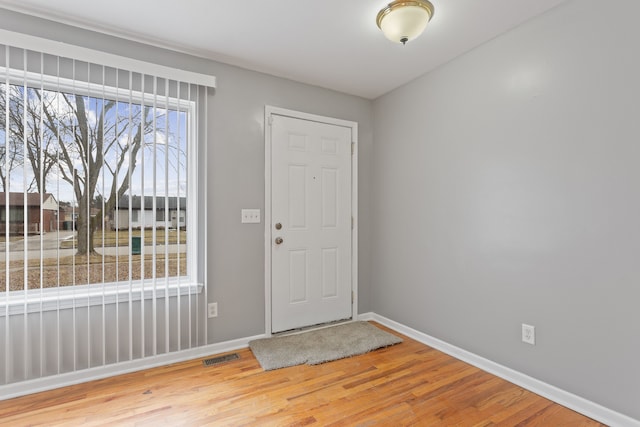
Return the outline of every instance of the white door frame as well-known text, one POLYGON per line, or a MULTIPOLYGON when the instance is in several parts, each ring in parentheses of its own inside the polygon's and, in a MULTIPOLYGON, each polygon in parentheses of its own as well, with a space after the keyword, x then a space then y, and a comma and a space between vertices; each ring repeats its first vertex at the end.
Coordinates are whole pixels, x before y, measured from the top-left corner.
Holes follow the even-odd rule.
POLYGON ((265 207, 264 211, 265 239, 265 334, 270 337, 272 333, 272 306, 271 301, 272 273, 271 268, 272 256, 271 252, 272 248, 271 205, 272 192, 271 183, 271 164, 272 146, 270 126, 270 118, 272 114, 323 123, 350 128, 352 136, 351 179, 352 186, 351 191, 351 210, 353 219, 351 236, 352 242, 351 264, 352 298, 352 320, 356 319, 358 312, 358 213, 358 178, 358 143, 358 127, 356 122, 310 114, 266 105, 264 121, 265 149, 265 207))

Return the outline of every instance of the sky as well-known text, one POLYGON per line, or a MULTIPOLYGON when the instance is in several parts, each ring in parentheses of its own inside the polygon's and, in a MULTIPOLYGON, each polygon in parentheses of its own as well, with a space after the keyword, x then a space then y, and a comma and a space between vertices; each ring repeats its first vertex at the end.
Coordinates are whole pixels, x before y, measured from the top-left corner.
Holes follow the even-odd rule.
MULTIPOLYGON (((144 146, 136 155, 136 165, 131 173, 129 193, 133 195, 185 196, 187 191, 187 143, 188 113, 151 105, 144 108, 145 124, 144 146)), ((72 129, 77 129, 74 107, 70 106, 66 99, 74 102, 73 97, 65 98, 56 92, 46 91, 41 100, 31 88, 28 92, 28 102, 36 113, 24 115, 21 106, 24 94, 20 86, 11 92, 18 105, 11 103, 13 110, 20 121, 27 119, 27 130, 14 137, 19 155, 24 154, 24 140, 31 141, 37 140, 48 141, 43 143, 57 160, 47 176, 47 192, 53 193, 57 200, 77 204, 71 185, 62 178, 64 172, 68 176, 73 176, 73 171, 63 157, 57 157, 59 144, 65 144, 76 173, 84 175, 84 162, 72 137, 72 129), (58 133, 46 130, 39 118, 43 104, 60 122, 58 133)), ((104 162, 94 196, 100 194, 106 197, 109 193, 118 160, 124 157, 123 167, 117 171, 118 181, 129 179, 127 171, 134 135, 141 122, 141 105, 124 101, 116 102, 115 107, 105 109, 106 101, 100 98, 83 97, 88 126, 94 133, 92 140, 92 155, 96 156, 95 134, 104 133, 104 162), (104 116, 104 132, 98 132, 98 124, 104 116)), ((34 174, 28 162, 10 170, 10 181, 11 191, 23 191, 32 181, 34 174)), ((3 116, 0 131, 0 153, 7 144, 3 116)), ((5 158, 0 158, 0 169, 4 175, 9 168, 5 158)), ((5 97, 3 86, 1 97, 5 97)), ((16 124, 10 119, 13 128, 16 124)))

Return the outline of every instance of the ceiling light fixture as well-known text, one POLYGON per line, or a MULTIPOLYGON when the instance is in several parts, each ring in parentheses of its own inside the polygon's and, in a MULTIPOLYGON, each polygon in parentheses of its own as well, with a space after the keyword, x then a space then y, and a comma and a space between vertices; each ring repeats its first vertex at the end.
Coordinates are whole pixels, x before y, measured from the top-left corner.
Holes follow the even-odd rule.
POLYGON ((406 42, 415 39, 423 32, 434 13, 434 8, 431 2, 424 0, 405 1, 401 0, 397 0, 390 3, 378 13, 376 21, 378 26, 389 40, 398 43, 406 44, 406 42))

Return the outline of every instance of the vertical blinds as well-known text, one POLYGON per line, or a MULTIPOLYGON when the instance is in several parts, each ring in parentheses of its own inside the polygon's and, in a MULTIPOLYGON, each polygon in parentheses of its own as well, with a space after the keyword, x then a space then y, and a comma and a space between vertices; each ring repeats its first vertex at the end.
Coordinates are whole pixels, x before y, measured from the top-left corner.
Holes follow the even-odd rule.
POLYGON ((208 86, 196 82, 170 78, 163 67, 159 75, 76 59, 18 46, 0 45, 0 347, 0 386, 151 357, 200 346, 206 342, 206 289, 200 284, 207 273, 200 266, 205 256, 206 214, 204 169, 197 166, 206 158, 208 86))

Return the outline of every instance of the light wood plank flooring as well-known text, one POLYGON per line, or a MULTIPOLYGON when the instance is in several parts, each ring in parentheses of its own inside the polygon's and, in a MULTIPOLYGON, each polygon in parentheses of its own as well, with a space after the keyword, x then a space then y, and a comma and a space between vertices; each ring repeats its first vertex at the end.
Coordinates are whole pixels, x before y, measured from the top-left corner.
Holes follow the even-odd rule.
POLYGON ((404 336, 405 341, 401 344, 364 355, 315 366, 298 366, 264 373, 248 348, 237 352, 240 359, 215 366, 203 367, 201 359, 119 376, 0 402, 0 426, 50 425, 125 425, 148 426, 258 425, 289 426, 319 425, 396 426, 407 425, 438 426, 597 426, 601 424, 404 336))

